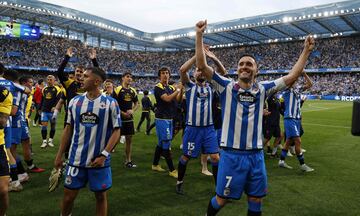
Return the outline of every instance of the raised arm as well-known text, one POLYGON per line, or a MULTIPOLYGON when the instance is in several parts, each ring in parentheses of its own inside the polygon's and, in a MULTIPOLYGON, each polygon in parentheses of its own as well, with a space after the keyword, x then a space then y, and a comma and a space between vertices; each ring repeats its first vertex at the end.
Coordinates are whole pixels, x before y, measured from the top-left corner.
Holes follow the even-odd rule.
POLYGON ((223 76, 227 74, 227 72, 225 68, 221 62, 216 56, 214 53, 209 50, 209 46, 204 46, 204 51, 207 57, 208 57, 213 61, 217 68, 217 72, 221 75, 223 76))
POLYGON ((71 47, 69 48, 68 48, 65 56, 57 71, 57 75, 61 83, 62 83, 68 80, 68 76, 67 75, 64 71, 67 64, 69 60, 73 55, 73 48, 71 47))
POLYGON ((99 65, 96 58, 97 56, 95 48, 92 48, 89 54, 89 56, 92 62, 94 67, 99 67, 99 65))
POLYGON ((304 48, 299 58, 296 63, 291 70, 289 74, 283 77, 284 81, 286 85, 287 86, 291 85, 294 81, 295 82, 302 73, 309 56, 314 48, 315 44, 315 42, 314 38, 310 35, 306 37, 304 44, 304 48))
POLYGON ((303 71, 303 75, 305 80, 305 84, 303 88, 305 90, 309 89, 313 86, 313 82, 312 81, 305 71, 303 71))
POLYGON ((193 57, 185 62, 180 68, 180 78, 183 85, 185 85, 189 82, 190 82, 189 76, 188 73, 187 73, 196 62, 196 56, 193 56, 193 57))
POLYGON ((207 65, 206 59, 204 51, 203 42, 203 35, 205 30, 207 26, 207 22, 206 20, 204 21, 199 21, 196 25, 196 39, 195 46, 196 62, 196 66, 197 66, 199 70, 201 70, 206 79, 210 81, 212 78, 214 72, 212 68, 211 67, 207 65))

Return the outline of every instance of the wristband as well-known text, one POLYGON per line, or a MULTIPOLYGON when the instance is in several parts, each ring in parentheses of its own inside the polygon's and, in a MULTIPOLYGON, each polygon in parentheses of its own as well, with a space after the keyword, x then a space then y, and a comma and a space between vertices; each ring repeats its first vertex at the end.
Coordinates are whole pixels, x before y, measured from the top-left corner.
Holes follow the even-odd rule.
POLYGON ((178 88, 177 91, 178 92, 180 92, 182 90, 178 88))
POLYGON ((101 153, 101 155, 105 156, 106 158, 111 154, 108 152, 104 149, 101 153))

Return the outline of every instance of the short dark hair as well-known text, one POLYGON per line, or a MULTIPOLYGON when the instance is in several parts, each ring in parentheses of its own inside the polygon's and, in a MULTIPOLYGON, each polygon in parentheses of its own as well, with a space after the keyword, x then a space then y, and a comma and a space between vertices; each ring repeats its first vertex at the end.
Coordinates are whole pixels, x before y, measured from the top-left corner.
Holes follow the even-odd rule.
POLYGON ((90 67, 85 70, 90 70, 90 71, 98 76, 102 79, 102 82, 106 80, 106 75, 105 71, 98 67, 90 67))
POLYGON ((147 90, 145 90, 143 91, 144 95, 148 95, 149 93, 149 91, 147 90))
POLYGON ((37 83, 40 85, 45 81, 43 79, 39 79, 37 83))
POLYGON ((25 76, 20 77, 19 79, 19 83, 22 84, 26 83, 27 82, 31 79, 33 78, 30 76, 25 75, 25 76))
POLYGON ((171 72, 170 68, 166 66, 162 66, 158 71, 158 77, 160 77, 161 72, 166 71, 168 71, 170 75, 171 73, 171 72))
POLYGON ((122 78, 126 76, 127 75, 133 76, 132 75, 132 73, 130 72, 124 72, 121 77, 122 78))
POLYGON ((74 74, 76 69, 76 68, 83 69, 84 71, 85 67, 82 65, 79 65, 75 66, 74 74))
POLYGON ((114 84, 114 81, 111 79, 106 79, 105 82, 109 82, 113 84, 114 84))
POLYGON ((249 57, 254 59, 256 64, 257 64, 257 60, 255 56, 249 53, 242 53, 240 56, 239 60, 244 57, 249 57))
POLYGON ((9 69, 11 70, 5 70, 4 77, 6 79, 15 82, 13 81, 18 81, 19 77, 18 72, 15 70, 9 69))

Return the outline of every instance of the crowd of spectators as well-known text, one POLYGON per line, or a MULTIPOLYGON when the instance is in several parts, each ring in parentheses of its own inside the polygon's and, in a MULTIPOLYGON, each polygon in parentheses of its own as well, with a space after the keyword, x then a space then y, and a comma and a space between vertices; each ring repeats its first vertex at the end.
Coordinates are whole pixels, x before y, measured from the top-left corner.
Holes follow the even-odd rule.
MULTIPOLYGON (((80 41, 48 36, 42 36, 40 40, 34 41, 15 39, 0 39, 0 54, 2 61, 5 65, 10 65, 57 68, 61 61, 68 47, 75 47, 75 55, 71 62, 70 67, 77 64, 90 65, 88 54, 91 48, 87 46, 80 41), (9 53, 17 53, 17 55, 9 55, 9 53)), ((101 48, 96 48, 98 61, 101 67, 107 71, 123 73, 127 71, 138 73, 156 74, 158 68, 165 65, 170 67, 172 71, 177 72, 181 65, 188 59, 194 55, 194 51, 166 52, 123 51, 101 48)), ((257 58, 259 65, 259 69, 267 70, 288 69, 295 63, 302 49, 303 43, 301 40, 296 42, 278 43, 215 49, 213 51, 222 62, 227 69, 236 69, 239 55, 244 52, 253 54, 257 58)), ((359 61, 360 57, 360 37, 346 37, 344 38, 334 38, 317 40, 316 49, 310 57, 309 62, 306 68, 327 68, 350 67, 360 67, 359 61)))
MULTIPOLYGON (((68 47, 74 47, 75 55, 70 62, 69 67, 80 64, 87 66, 91 65, 89 54, 92 47, 88 47, 80 41, 47 36, 42 36, 40 40, 34 41, 15 39, 6 39, 4 38, 0 40, 0 52, 1 62, 6 65, 19 66, 40 67, 57 68, 62 60, 68 47)), ((97 52, 97 59, 101 67, 107 71, 123 73, 128 71, 137 74, 150 74, 155 75, 155 78, 143 77, 138 77, 134 78, 133 86, 140 91, 145 90, 151 90, 157 81, 156 78, 158 68, 162 66, 169 66, 172 70, 172 74, 177 74, 180 67, 185 61, 195 54, 193 51, 169 52, 156 52, 124 51, 101 48, 96 48, 97 52)), ((239 55, 244 52, 253 54, 258 59, 259 69, 265 70, 290 69, 297 59, 302 49, 302 42, 297 42, 277 43, 227 48, 217 49, 212 50, 224 65, 226 69, 236 69, 239 55)), ((350 67, 360 67, 360 37, 347 37, 345 38, 336 38, 317 40, 316 50, 311 54, 308 64, 305 68, 327 68, 350 67)), ((310 75, 314 82, 313 88, 305 93, 320 95, 336 94, 337 95, 360 95, 360 73, 329 73, 325 74, 310 75)), ((257 80, 276 78, 269 76, 259 76, 257 80)), ((116 84, 120 84, 119 77, 113 77, 116 84)), ((44 76, 40 73, 36 75, 35 80, 44 76)))
MULTIPOLYGON (((338 73, 314 74, 310 73, 309 76, 313 82, 312 88, 301 93, 306 94, 317 95, 321 96, 328 95, 340 95, 338 96, 347 95, 360 95, 360 73, 338 73)), ((134 76, 133 81, 131 85, 133 87, 138 91, 142 91, 147 90, 152 91, 157 83, 160 82, 156 76, 152 77, 138 77, 134 76)), ((273 80, 278 78, 282 75, 260 75, 257 77, 257 81, 269 80, 273 80)), ((46 81, 46 73, 40 73, 26 72, 32 75, 35 81, 35 82, 40 79, 44 79, 46 81)), ((111 78, 116 86, 121 85, 121 78, 112 76, 111 78)), ((301 87, 305 79, 301 78, 297 84, 297 87, 301 87)), ((179 82, 179 77, 172 77, 171 80, 175 82, 179 82)), ((231 78, 236 79, 236 75, 231 76, 231 78)))

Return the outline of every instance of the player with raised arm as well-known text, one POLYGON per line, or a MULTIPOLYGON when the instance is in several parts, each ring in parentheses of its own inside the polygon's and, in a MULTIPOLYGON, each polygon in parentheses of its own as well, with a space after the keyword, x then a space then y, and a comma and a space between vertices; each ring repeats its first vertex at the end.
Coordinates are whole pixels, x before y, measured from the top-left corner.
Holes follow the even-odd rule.
POLYGON ((197 66, 203 73, 207 80, 211 81, 215 89, 220 93, 222 110, 223 122, 221 141, 220 145, 222 149, 219 165, 218 176, 216 190, 216 195, 210 200, 207 211, 208 216, 216 215, 219 210, 226 204, 227 199, 240 199, 243 192, 247 193, 248 199, 248 215, 253 216, 261 215, 262 197, 266 196, 267 186, 267 180, 263 153, 262 130, 263 104, 266 96, 282 89, 294 82, 300 75, 314 46, 314 39, 308 35, 305 41, 303 50, 298 60, 289 74, 274 81, 270 81, 255 83, 255 77, 258 72, 257 64, 255 58, 248 54, 240 56, 237 69, 238 81, 231 80, 220 76, 207 65, 204 51, 203 50, 203 35, 207 25, 207 21, 201 21, 196 24, 196 62, 197 66))
POLYGON ((180 78, 185 87, 186 102, 187 106, 186 121, 186 126, 183 139, 183 153, 179 160, 178 169, 178 178, 176 188, 176 193, 180 194, 184 194, 182 186, 187 164, 190 158, 194 158, 198 157, 200 153, 210 154, 213 170, 213 175, 216 183, 217 174, 219 157, 218 150, 217 138, 213 123, 212 109, 213 91, 211 86, 207 83, 201 71, 197 69, 194 73, 195 83, 191 81, 187 73, 196 62, 196 57, 194 56, 182 65, 180 69, 180 78))
MULTIPOLYGON (((301 106, 302 102, 301 95, 299 91, 295 89, 294 85, 296 84, 296 80, 283 94, 285 110, 284 115, 284 125, 286 140, 285 146, 282 150, 281 155, 279 162, 279 167, 291 169, 293 168, 284 162, 287 155, 290 145, 293 144, 295 145, 295 152, 299 161, 300 165, 300 169, 305 172, 311 172, 315 170, 304 163, 304 156, 301 147, 301 129, 302 131, 301 123, 301 106)), ((302 88, 303 91, 312 87, 312 81, 304 71, 303 75, 305 79, 305 84, 302 88)))
POLYGON ((120 136, 120 129, 121 125, 120 110, 116 100, 111 97, 102 94, 100 88, 106 78, 105 72, 99 68, 95 67, 86 69, 84 76, 84 86, 85 93, 75 97, 69 102, 67 124, 63 132, 60 146, 55 161, 55 168, 60 170, 63 164, 63 155, 68 145, 70 145, 69 162, 66 168, 64 188, 64 196, 62 202, 61 214, 65 216, 71 215, 74 202, 80 189, 85 187, 88 182, 90 190, 95 193, 96 203, 96 215, 101 216, 107 215, 107 197, 106 192, 112 185, 112 180, 110 162, 110 153, 118 141, 120 136))

